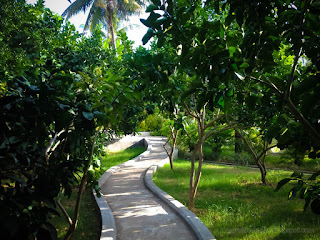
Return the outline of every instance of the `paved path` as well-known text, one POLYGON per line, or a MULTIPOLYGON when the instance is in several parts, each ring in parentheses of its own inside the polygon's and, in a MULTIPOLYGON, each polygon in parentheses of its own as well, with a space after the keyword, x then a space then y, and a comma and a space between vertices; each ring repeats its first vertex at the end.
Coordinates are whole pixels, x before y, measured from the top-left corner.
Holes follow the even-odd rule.
POLYGON ((181 240, 196 239, 192 232, 190 231, 181 218, 166 205, 151 193, 145 186, 143 179, 146 169, 167 157, 162 145, 165 143, 165 139, 161 137, 147 137, 152 146, 152 150, 149 155, 143 157, 138 161, 129 163, 117 170, 102 186, 102 192, 108 203, 114 215, 117 231, 117 240, 144 240, 163 240, 167 239, 174 240, 181 240))

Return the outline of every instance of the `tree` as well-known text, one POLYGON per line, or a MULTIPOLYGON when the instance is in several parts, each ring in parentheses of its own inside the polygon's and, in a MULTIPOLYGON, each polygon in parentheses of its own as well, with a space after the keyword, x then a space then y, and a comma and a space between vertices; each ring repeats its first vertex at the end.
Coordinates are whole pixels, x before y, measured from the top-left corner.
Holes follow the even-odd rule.
POLYGON ((194 209, 194 201, 197 191, 200 180, 203 161, 203 145, 205 141, 213 136, 218 134, 221 132, 234 128, 236 124, 232 122, 225 124, 219 124, 219 121, 225 117, 225 115, 220 113, 220 109, 215 111, 210 114, 211 116, 209 120, 206 119, 207 103, 205 103, 203 107, 199 113, 196 109, 192 111, 186 104, 186 111, 188 115, 196 119, 197 123, 197 139, 193 147, 191 159, 191 166, 190 179, 189 186, 190 184, 189 198, 188 205, 189 209, 194 209), (198 153, 198 165, 197 174, 195 174, 195 167, 196 157, 198 153))
POLYGON ((0 76, 1 80, 0 97, 1 113, 0 152, 1 163, 0 178, 1 184, 0 191, 1 231, 4 239, 56 239, 56 228, 49 223, 51 216, 57 214, 56 204, 63 209, 58 198, 59 194, 70 195, 75 184, 79 184, 78 198, 73 218, 68 217, 70 228, 66 237, 68 239, 76 227, 79 214, 79 205, 84 188, 89 185, 99 192, 96 179, 88 177, 88 169, 92 163, 93 155, 98 149, 96 142, 100 132, 98 126, 118 134, 134 132, 136 124, 143 109, 143 102, 134 91, 137 85, 131 69, 127 68, 132 48, 124 33, 120 33, 117 52, 104 46, 101 30, 97 28, 89 39, 75 32, 75 27, 69 24, 63 25, 63 18, 54 14, 39 1, 35 6, 27 5, 22 1, 2 1, 0 8, 1 17, 0 34, 0 76))
POLYGON ((185 114, 192 117, 197 121, 196 139, 192 148, 189 203, 188 204, 190 209, 194 208, 194 198, 196 194, 201 175, 201 168, 203 160, 202 146, 205 141, 212 136, 222 131, 232 128, 236 125, 232 120, 232 108, 235 95, 234 72, 237 67, 236 61, 242 61, 236 57, 235 47, 238 43, 241 32, 233 27, 227 28, 224 23, 226 16, 220 16, 214 13, 207 4, 203 5, 202 1, 190 1, 190 6, 185 6, 186 2, 180 2, 166 1, 165 5, 158 1, 154 1, 145 11, 150 12, 150 16, 146 19, 141 19, 141 22, 150 28, 143 39, 144 44, 156 35, 158 48, 169 45, 176 54, 175 70, 176 74, 183 83, 182 93, 179 99, 176 103, 185 114), (195 164, 197 154, 199 159, 197 175, 195 172, 195 164))
MULTIPOLYGON (((274 97, 272 102, 282 106, 279 110, 278 119, 283 122, 284 129, 275 128, 268 132, 269 138, 272 134, 278 141, 278 145, 281 149, 292 146, 296 148, 299 146, 299 152, 307 152, 311 158, 320 157, 320 143, 319 112, 320 100, 319 95, 314 93, 319 92, 319 61, 320 51, 318 47, 320 29, 318 12, 320 8, 318 1, 271 1, 267 2, 255 1, 243 1, 231 0, 224 2, 217 3, 217 11, 229 6, 230 10, 228 17, 230 22, 235 21, 244 31, 241 47, 243 55, 248 63, 248 67, 238 75, 240 80, 245 83, 254 82, 258 88, 262 88, 262 95, 272 93, 274 97)), ((312 198, 315 203, 319 202, 319 195, 317 195, 317 183, 311 181, 310 184, 314 187, 308 190, 315 192, 317 197, 309 198, 310 193, 301 196, 309 203, 312 198)), ((298 181, 295 189, 299 189, 302 183, 298 181)), ((318 209, 320 205, 314 204, 318 209)), ((314 207, 313 211, 318 212, 314 207)))
POLYGON ((115 30, 119 21, 127 19, 130 15, 136 14, 140 11, 142 6, 144 6, 144 2, 139 0, 133 0, 125 1, 121 0, 117 1, 109 0, 76 0, 63 12, 62 16, 64 16, 68 19, 82 11, 86 12, 89 8, 89 13, 84 27, 84 31, 90 29, 91 33, 100 23, 107 28, 111 42, 111 44, 115 49, 116 43, 115 30))

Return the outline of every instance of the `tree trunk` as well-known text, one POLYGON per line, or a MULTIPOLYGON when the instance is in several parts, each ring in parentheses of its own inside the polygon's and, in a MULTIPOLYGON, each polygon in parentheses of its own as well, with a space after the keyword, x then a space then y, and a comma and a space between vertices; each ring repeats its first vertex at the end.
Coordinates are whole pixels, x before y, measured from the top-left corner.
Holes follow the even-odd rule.
POLYGON ((241 145, 241 136, 239 136, 239 134, 236 130, 235 133, 235 153, 238 154, 242 152, 241 145))
MULTIPOLYGON (((266 175, 267 173, 266 168, 264 163, 264 159, 263 158, 263 162, 260 161, 261 155, 259 157, 258 155, 254 148, 247 140, 239 131, 240 130, 236 129, 235 130, 239 135, 243 141, 244 143, 244 144, 253 158, 254 158, 255 162, 259 169, 261 174, 261 178, 262 184, 266 185, 266 175)), ((264 145, 264 150, 262 151, 266 151, 265 150, 266 147, 264 145)), ((266 152, 264 152, 264 156, 265 159, 266 152)))
POLYGON ((107 20, 108 32, 110 38, 110 42, 114 50, 116 50, 115 32, 114 28, 113 17, 113 7, 114 9, 113 3, 109 3, 111 2, 109 1, 107 9, 108 13, 106 20, 107 20))
POLYGON ((169 157, 170 165, 172 171, 173 169, 173 158, 176 145, 178 132, 177 130, 174 130, 174 133, 172 130, 172 136, 173 142, 171 151, 169 157))
POLYGON ((266 177, 267 173, 266 169, 265 164, 259 161, 259 159, 255 159, 256 163, 256 164, 258 167, 260 171, 261 175, 261 181, 263 185, 266 185, 266 177))
POLYGON ((67 233, 66 234, 64 238, 64 240, 70 240, 71 237, 77 226, 79 214, 81 200, 87 183, 87 172, 83 177, 81 181, 75 207, 75 210, 73 218, 72 224, 69 228, 67 233))
POLYGON ((91 145, 91 149, 87 164, 85 165, 83 175, 79 188, 77 199, 76 201, 74 213, 71 226, 69 227, 68 231, 64 237, 64 240, 70 240, 71 237, 77 226, 79 215, 80 205, 83 194, 84 191, 87 183, 87 176, 89 168, 91 164, 93 158, 93 154, 96 142, 96 139, 101 128, 99 128, 95 134, 93 141, 91 145))
POLYGON ((193 151, 191 158, 191 167, 190 178, 189 185, 190 187, 189 192, 189 196, 188 207, 190 210, 194 208, 194 184, 195 168, 195 164, 196 156, 198 149, 198 144, 196 144, 193 151))
POLYGON ((197 174, 194 185, 193 193, 192 198, 193 198, 192 200, 192 204, 193 202, 192 208, 194 208, 194 199, 196 195, 200 180, 201 176, 202 167, 203 161, 203 141, 201 140, 199 147, 198 153, 199 152, 198 169, 197 174))
POLYGON ((194 201, 197 191, 198 186, 200 181, 203 159, 203 153, 204 133, 204 115, 202 119, 201 118, 197 119, 198 121, 198 127, 199 139, 194 149, 191 160, 191 168, 190 185, 189 200, 188 207, 190 210, 194 209, 194 201), (196 179, 195 176, 195 162, 196 156, 199 151, 198 171, 197 172, 196 179))

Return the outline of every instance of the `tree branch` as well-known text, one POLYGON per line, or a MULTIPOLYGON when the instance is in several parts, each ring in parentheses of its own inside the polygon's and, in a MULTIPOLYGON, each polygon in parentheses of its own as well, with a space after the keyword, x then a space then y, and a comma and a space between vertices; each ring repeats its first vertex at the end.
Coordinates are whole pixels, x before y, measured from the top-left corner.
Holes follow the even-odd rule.
POLYGON ((320 135, 316 130, 310 123, 298 110, 294 105, 291 100, 290 98, 288 99, 286 99, 286 105, 289 110, 295 117, 306 129, 309 133, 314 139, 317 145, 320 145, 320 135))
POLYGON ((266 78, 267 82, 264 81, 260 79, 254 78, 256 77, 248 76, 250 78, 253 80, 254 80, 268 86, 274 91, 277 96, 282 96, 282 94, 276 85, 270 81, 267 77, 263 76, 266 78))
POLYGON ((220 108, 215 119, 211 120, 208 124, 205 125, 205 129, 206 129, 214 125, 217 121, 226 116, 225 114, 219 115, 220 111, 220 108))
POLYGON ((204 135, 204 139, 206 140, 214 135, 230 129, 232 129, 236 127, 236 124, 234 123, 221 129, 216 131, 206 132, 204 135))
POLYGON ((61 203, 59 199, 56 199, 55 201, 58 206, 62 212, 63 214, 66 218, 69 224, 70 227, 72 224, 72 220, 67 212, 61 203))
POLYGON ((55 135, 50 141, 48 145, 45 150, 45 155, 47 160, 48 159, 50 155, 48 155, 49 152, 54 143, 58 136, 59 137, 63 132, 64 134, 65 130, 61 130, 60 132, 55 134, 55 135))
POLYGON ((277 146, 277 144, 270 147, 266 148, 264 148, 264 149, 260 155, 258 156, 258 160, 259 159, 269 150, 277 146))
POLYGON ((294 77, 294 74, 296 70, 299 58, 300 58, 302 51, 302 47, 301 47, 298 53, 295 57, 294 63, 292 67, 288 83, 286 91, 284 97, 284 99, 290 99, 291 89, 292 91, 292 85, 294 77))
POLYGON ((257 157, 257 154, 253 147, 252 146, 247 140, 240 132, 237 128, 234 128, 234 129, 241 138, 249 151, 256 161, 257 157))
POLYGON ((184 101, 184 104, 186 108, 187 113, 191 116, 197 119, 199 119, 199 116, 196 115, 192 113, 190 109, 184 101))
POLYGON ((165 143, 164 145, 163 143, 163 148, 164 148, 168 156, 170 155, 168 151, 165 146, 167 145, 167 144, 170 140, 172 136, 173 132, 172 131, 172 127, 170 127, 171 129, 171 133, 169 137, 165 143))

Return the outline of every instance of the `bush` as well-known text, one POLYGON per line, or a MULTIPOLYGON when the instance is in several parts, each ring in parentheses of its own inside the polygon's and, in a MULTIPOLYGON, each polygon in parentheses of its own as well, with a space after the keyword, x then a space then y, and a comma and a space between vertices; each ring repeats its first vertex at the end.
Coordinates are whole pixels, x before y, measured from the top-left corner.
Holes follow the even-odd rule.
POLYGON ((139 131, 147 131, 151 132, 151 135, 156 136, 165 136, 169 137, 170 135, 171 130, 170 127, 173 123, 170 119, 167 119, 160 114, 157 110, 154 114, 148 115, 146 119, 140 122, 138 127, 139 131))

